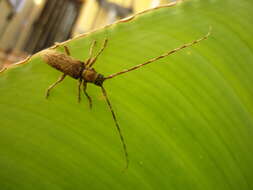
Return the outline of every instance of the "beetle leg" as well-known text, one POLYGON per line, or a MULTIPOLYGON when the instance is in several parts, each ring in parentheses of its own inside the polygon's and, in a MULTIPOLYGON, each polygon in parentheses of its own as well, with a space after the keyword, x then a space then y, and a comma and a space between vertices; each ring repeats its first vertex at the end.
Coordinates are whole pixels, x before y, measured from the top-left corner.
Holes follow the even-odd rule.
POLYGON ((78 103, 80 103, 81 99, 81 91, 82 79, 79 79, 78 88, 78 103))
POLYGON ((89 50, 89 56, 87 60, 85 61, 85 65, 89 65, 92 60, 92 56, 93 50, 97 42, 94 40, 91 44, 89 50))
POLYGON ((86 96, 89 102, 89 104, 90 110, 92 107, 92 99, 91 98, 86 91, 87 85, 87 83, 85 82, 83 82, 83 87, 84 93, 86 96))
POLYGON ((93 57, 92 56, 93 50, 97 42, 94 40, 91 45, 89 51, 89 58, 93 57))
POLYGON ((102 47, 98 53, 94 58, 90 58, 90 60, 87 64, 87 67, 90 68, 91 68, 96 61, 97 59, 104 50, 107 45, 108 39, 105 39, 102 47))
POLYGON ((70 52, 68 47, 64 45, 63 48, 64 46, 65 53, 69 56, 70 56, 70 52))
POLYGON ((66 74, 63 74, 63 75, 59 77, 57 81, 51 85, 49 87, 46 92, 46 98, 48 98, 50 93, 51 88, 52 89, 58 84, 62 81, 63 81, 66 76, 66 74))

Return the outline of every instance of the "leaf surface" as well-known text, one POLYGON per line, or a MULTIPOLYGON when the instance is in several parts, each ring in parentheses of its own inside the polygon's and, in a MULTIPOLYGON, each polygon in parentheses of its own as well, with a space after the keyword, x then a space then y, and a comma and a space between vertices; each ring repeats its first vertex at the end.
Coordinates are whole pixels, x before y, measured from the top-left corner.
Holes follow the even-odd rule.
MULTIPOLYGON (((0 182, 2 190, 23 189, 152 189, 236 190, 240 189, 247 190, 253 189, 253 98, 253 52, 253 24, 252 1, 246 0, 239 1, 233 0, 213 1, 187 0, 172 7, 165 7, 146 12, 128 20, 71 40, 65 43, 69 48, 73 57, 82 60, 87 59, 89 47, 93 40, 97 40, 96 52, 100 48, 104 39, 109 38, 108 46, 94 66, 96 70, 106 76, 146 61, 167 51, 202 37, 208 32, 209 26, 213 28, 211 36, 198 44, 135 71, 114 78, 104 83, 115 111, 128 147, 130 163, 129 170, 121 172, 125 165, 121 143, 108 108, 99 88, 93 85, 88 85, 88 92, 93 99, 93 109, 89 110, 86 98, 78 105, 77 100, 77 81, 68 77, 52 91, 49 101, 45 99, 45 90, 62 74, 43 62, 39 54, 34 55, 28 63, 1 73, 0 78, 0 115, 1 119, 0 130, 0 182)), ((64 51, 61 45, 57 50, 64 51)))

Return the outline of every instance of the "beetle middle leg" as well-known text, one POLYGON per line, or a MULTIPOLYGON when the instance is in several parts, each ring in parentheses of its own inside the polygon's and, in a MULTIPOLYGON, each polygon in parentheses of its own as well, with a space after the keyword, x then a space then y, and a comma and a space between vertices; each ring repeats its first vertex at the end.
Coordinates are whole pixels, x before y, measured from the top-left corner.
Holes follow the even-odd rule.
POLYGON ((59 77, 57 81, 51 85, 49 87, 46 92, 46 98, 48 98, 50 93, 50 89, 51 90, 58 84, 63 81, 66 76, 66 74, 63 74, 63 75, 59 77))
POLYGON ((87 83, 85 82, 83 82, 83 89, 84 93, 86 96, 89 102, 89 104, 90 110, 92 107, 92 99, 91 98, 86 91, 87 85, 87 83))
POLYGON ((80 103, 81 99, 81 91, 82 79, 79 79, 78 88, 78 103, 80 103))

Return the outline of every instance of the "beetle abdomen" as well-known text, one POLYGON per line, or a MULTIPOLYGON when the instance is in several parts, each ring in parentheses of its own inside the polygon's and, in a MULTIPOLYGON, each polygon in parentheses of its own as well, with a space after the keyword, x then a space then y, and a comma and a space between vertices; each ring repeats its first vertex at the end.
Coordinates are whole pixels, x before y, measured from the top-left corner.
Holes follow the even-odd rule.
POLYGON ((83 64, 82 62, 67 55, 56 51, 54 50, 46 50, 42 52, 42 57, 45 62, 51 66, 65 74, 70 76, 76 79, 80 77, 81 72, 83 68, 82 64, 83 64))

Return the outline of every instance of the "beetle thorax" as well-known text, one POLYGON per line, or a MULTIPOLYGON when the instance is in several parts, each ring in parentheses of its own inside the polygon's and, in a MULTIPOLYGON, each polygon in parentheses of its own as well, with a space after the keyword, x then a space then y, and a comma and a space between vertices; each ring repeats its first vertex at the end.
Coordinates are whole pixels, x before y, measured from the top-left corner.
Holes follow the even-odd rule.
POLYGON ((105 79, 104 76, 96 72, 94 68, 87 68, 89 69, 84 69, 82 73, 82 77, 84 81, 95 84, 95 85, 102 86, 103 83, 105 79))

